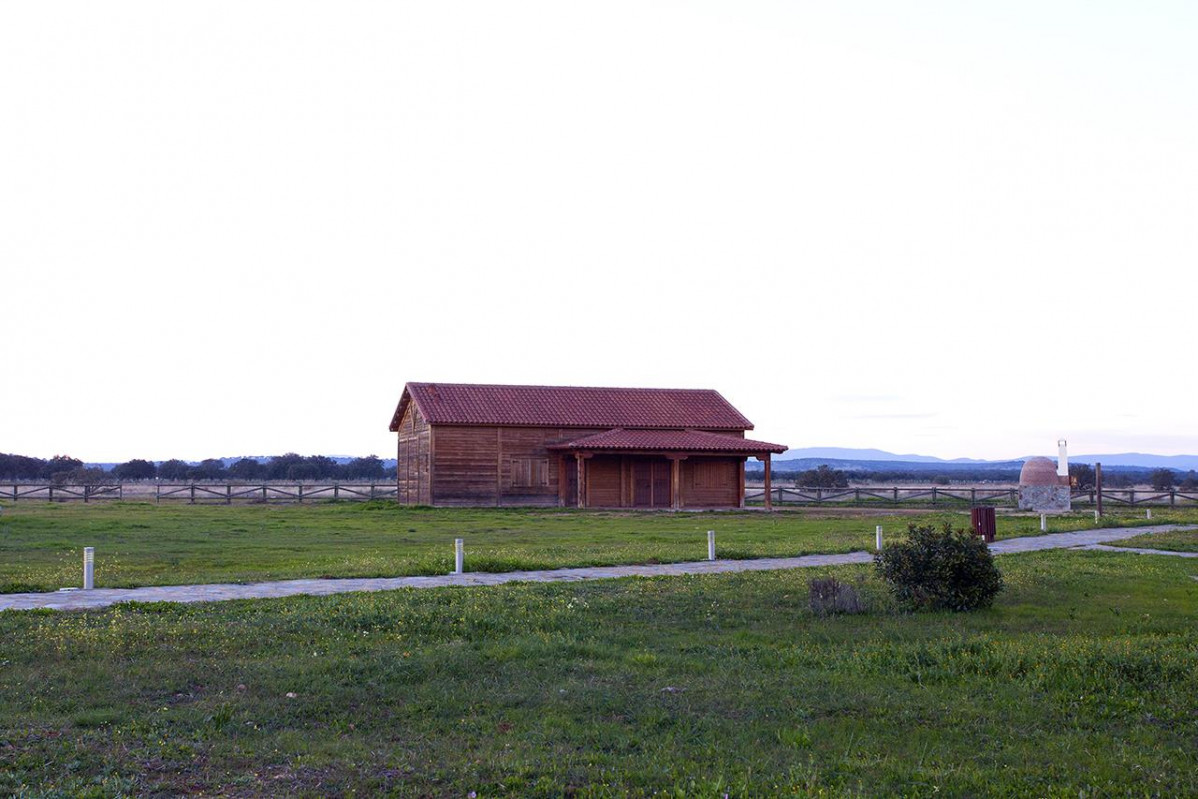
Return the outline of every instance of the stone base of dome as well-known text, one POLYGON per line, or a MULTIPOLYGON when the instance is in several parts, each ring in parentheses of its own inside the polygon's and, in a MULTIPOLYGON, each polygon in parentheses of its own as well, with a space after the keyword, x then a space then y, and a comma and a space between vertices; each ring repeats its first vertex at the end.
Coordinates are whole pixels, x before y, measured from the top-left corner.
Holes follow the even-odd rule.
POLYGON ((1069 512, 1071 508, 1071 488, 1063 485, 1031 485, 1020 487, 1018 505, 1021 510, 1028 510, 1043 513, 1054 513, 1069 512))

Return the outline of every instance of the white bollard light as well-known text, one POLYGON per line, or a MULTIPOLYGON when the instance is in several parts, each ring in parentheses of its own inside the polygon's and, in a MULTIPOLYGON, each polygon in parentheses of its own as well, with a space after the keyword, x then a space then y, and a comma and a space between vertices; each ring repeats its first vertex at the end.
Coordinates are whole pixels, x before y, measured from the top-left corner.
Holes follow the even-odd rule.
POLYGON ((879 525, 876 528, 876 550, 881 551, 883 544, 883 527, 879 525))
POLYGON ((94 547, 84 547, 84 553, 83 576, 83 590, 94 590, 94 547))
POLYGON ((1146 509, 1146 518, 1149 520, 1153 519, 1152 518, 1152 510, 1150 509, 1146 509))
POLYGON ((708 560, 713 562, 716 558, 715 553, 715 534, 714 530, 707 531, 708 551, 708 560))
POLYGON ((455 567, 454 574, 463 574, 464 570, 464 540, 458 537, 455 541, 455 567))
POLYGON ((1040 514, 1040 529, 1043 533, 1047 531, 1047 523, 1045 514, 1040 514))

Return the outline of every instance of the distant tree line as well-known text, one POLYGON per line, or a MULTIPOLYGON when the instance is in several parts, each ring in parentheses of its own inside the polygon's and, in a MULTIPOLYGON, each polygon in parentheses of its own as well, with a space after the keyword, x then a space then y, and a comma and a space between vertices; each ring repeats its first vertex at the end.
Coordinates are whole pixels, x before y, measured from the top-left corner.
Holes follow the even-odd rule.
MULTIPOLYGON (((884 485, 903 482, 928 485, 973 484, 1013 484, 1019 481, 1020 469, 975 469, 956 467, 949 473, 925 469, 837 469, 825 463, 814 469, 798 471, 774 468, 773 475, 776 482, 792 481, 797 488, 832 488, 845 487, 852 483, 861 484, 884 485)), ((1198 491, 1198 474, 1193 469, 1186 473, 1166 468, 1153 469, 1141 467, 1105 467, 1103 471, 1103 488, 1124 488, 1146 484, 1163 491, 1175 488, 1185 491, 1198 491)), ((1089 491, 1095 488, 1095 471, 1092 465, 1081 463, 1070 464, 1070 475, 1078 489, 1089 491)))
POLYGON ((142 459, 135 459, 116 465, 109 471, 94 467, 86 467, 82 461, 69 456, 59 455, 47 460, 25 456, 0 453, 0 480, 42 480, 60 483, 95 483, 114 480, 216 481, 221 480, 251 481, 264 480, 306 481, 315 480, 380 480, 394 478, 395 470, 385 468, 382 460, 375 456, 360 457, 342 464, 327 456, 304 456, 294 453, 271 457, 262 462, 253 458, 243 458, 227 465, 221 459, 206 459, 195 465, 178 459, 172 459, 159 463, 142 459))

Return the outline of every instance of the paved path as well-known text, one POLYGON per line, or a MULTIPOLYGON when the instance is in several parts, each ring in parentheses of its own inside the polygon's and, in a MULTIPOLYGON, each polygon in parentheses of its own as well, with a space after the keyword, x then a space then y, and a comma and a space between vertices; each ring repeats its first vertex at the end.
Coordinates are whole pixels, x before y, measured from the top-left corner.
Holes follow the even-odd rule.
MULTIPOLYGON (((285 597, 299 595, 327 595, 350 592, 450 586, 495 585, 512 582, 550 582, 607 579, 636 576, 684 575, 795 569, 820 566, 870 563, 874 555, 868 552, 855 552, 846 554, 814 555, 799 557, 704 561, 654 565, 637 565, 491 573, 475 572, 458 575, 383 578, 305 579, 258 583, 161 586, 126 589, 102 589, 33 593, 0 594, 0 610, 23 610, 39 608, 61 610, 98 608, 121 602, 198 602, 285 597)), ((1113 551, 1155 553, 1192 557, 1198 554, 1105 547, 1104 543, 1146 533, 1198 529, 1194 526, 1161 525, 1150 527, 1103 529, 1002 540, 991 545, 994 554, 1002 554, 1065 548, 1100 548, 1113 551)))
POLYGON ((1110 546, 1102 544, 1093 544, 1080 548, 1084 549, 1150 555, 1162 555, 1186 558, 1198 558, 1198 552, 1194 552, 1125 547, 1117 546, 1110 546))

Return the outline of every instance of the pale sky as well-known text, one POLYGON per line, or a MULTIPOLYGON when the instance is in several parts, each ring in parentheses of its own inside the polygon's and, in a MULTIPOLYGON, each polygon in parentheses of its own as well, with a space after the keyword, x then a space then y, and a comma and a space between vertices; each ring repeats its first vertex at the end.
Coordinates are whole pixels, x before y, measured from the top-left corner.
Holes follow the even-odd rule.
POLYGON ((865 447, 949 457, 1051 456, 1061 435, 1075 452, 1198 453, 1193 311, 1198 280, 1198 4, 1187 2, 913 2, 618 2, 114 2, 8 2, 0 8, 0 452, 109 461, 285 453, 394 456, 387 424, 405 381, 717 388, 756 424, 755 437, 789 445, 865 447))

